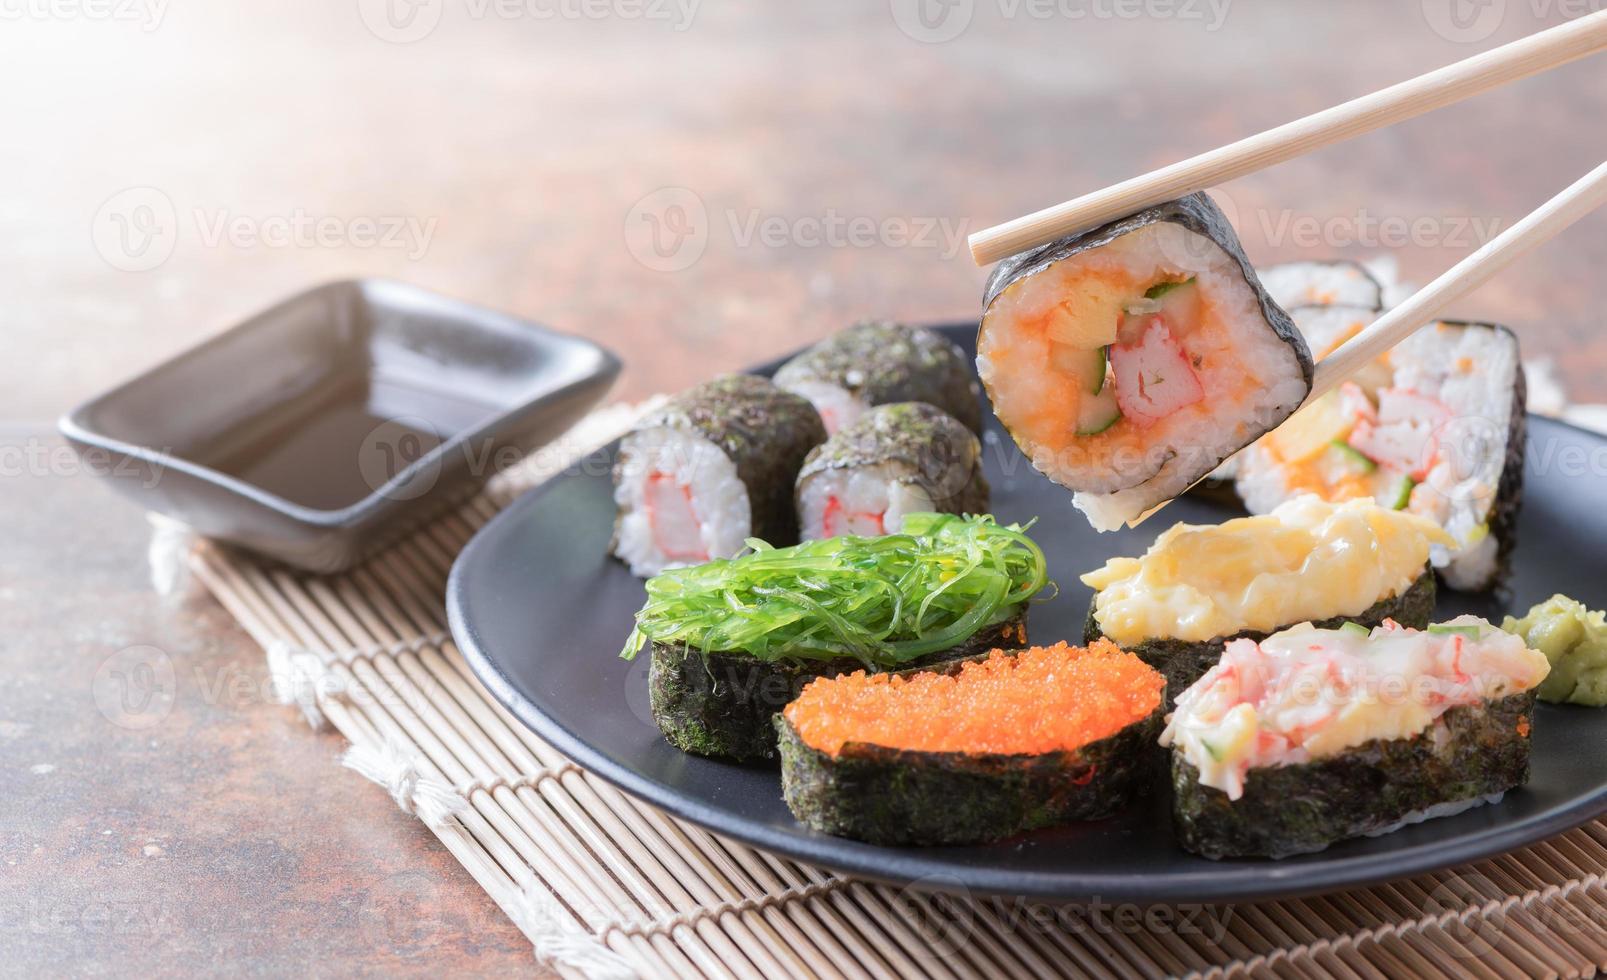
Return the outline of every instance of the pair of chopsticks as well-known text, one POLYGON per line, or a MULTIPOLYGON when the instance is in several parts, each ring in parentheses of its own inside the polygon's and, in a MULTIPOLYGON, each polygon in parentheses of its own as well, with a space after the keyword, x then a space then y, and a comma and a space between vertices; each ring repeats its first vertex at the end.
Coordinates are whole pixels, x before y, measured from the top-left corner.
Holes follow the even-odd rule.
MULTIPOLYGON (((982 265, 1301 155, 1455 103, 1498 86, 1546 71, 1607 49, 1607 11, 1598 12, 1127 181, 973 234, 968 240, 975 262, 982 265)), ((1384 315, 1318 364, 1310 399, 1321 395, 1420 327, 1439 318, 1449 305, 1485 282, 1512 261, 1555 235, 1607 200, 1607 163, 1602 164, 1384 315)))

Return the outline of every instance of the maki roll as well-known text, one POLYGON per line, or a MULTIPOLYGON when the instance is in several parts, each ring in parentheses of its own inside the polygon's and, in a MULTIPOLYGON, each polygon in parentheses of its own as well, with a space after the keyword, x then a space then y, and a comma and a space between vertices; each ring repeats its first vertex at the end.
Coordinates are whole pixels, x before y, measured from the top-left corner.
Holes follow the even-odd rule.
MULTIPOLYGON (((1305 340, 1315 360, 1321 360, 1360 332, 1377 318, 1380 312, 1377 308, 1363 305, 1328 304, 1287 307, 1288 313, 1305 340)), ((1225 460, 1195 492, 1209 492, 1225 503, 1238 501, 1237 492, 1234 486, 1245 452, 1225 460)), ((1381 358, 1354 374, 1352 379, 1366 391, 1387 385, 1389 376, 1386 358, 1381 358)), ((1297 411, 1283 427, 1290 427, 1301 414, 1297 411)), ((1257 443, 1276 438, 1276 430, 1261 438, 1257 443)), ((1325 267, 1329 263, 1300 263, 1325 267)))
POLYGON ((1344 260, 1288 262, 1259 270, 1261 283, 1278 305, 1292 311, 1295 307, 1340 305, 1368 309, 1376 313, 1384 307, 1384 287, 1368 269, 1359 263, 1344 260))
POLYGON ((808 401, 758 377, 736 374, 719 377, 683 393, 642 421, 622 440, 614 469, 615 499, 618 509, 613 550, 638 576, 652 576, 666 568, 736 555, 750 536, 787 544, 797 540, 797 520, 792 498, 795 480, 807 454, 827 437, 819 417, 808 401))
POLYGON ((1332 628, 1348 621, 1370 627, 1389 619, 1418 629, 1430 623, 1435 601, 1435 577, 1428 564, 1431 548, 1452 539, 1430 520, 1358 500, 1335 504, 1307 494, 1287 502, 1268 515, 1236 519, 1210 526, 1179 524, 1162 533, 1143 557, 1114 559, 1081 579, 1096 591, 1086 625, 1085 639, 1108 637, 1164 673, 1174 699, 1221 659, 1225 646, 1239 639, 1259 640, 1295 624, 1313 622, 1332 628))
POLYGON ((650 646, 649 701, 654 720, 670 743, 690 753, 745 761, 774 758, 777 738, 770 719, 812 679, 861 669, 898 670, 974 655, 998 647, 1025 646, 1027 603, 1048 584, 1044 554, 1017 526, 999 526, 991 518, 928 514, 906 514, 902 532, 878 537, 838 537, 777 549, 755 540, 751 554, 665 572, 647 581, 647 598, 621 656, 629 659, 650 646))
POLYGON ((1113 530, 1174 497, 1296 410, 1310 390, 1313 362, 1297 328, 1260 285, 1226 219, 1208 197, 1197 194, 1004 260, 988 281, 978 342, 978 369, 997 416, 1036 468, 1075 492, 1074 503, 1098 530, 1113 530))
POLYGON ((849 426, 873 406, 917 400, 940 408, 975 433, 981 433, 981 411, 976 386, 962 350, 935 331, 883 321, 865 321, 844 329, 787 362, 774 376, 777 386, 805 397, 815 405, 830 434, 849 426))
POLYGON ((798 477, 796 493, 802 538, 809 540, 846 534, 875 535, 901 530, 905 514, 917 512, 976 514, 988 511, 989 489, 982 472, 981 446, 975 434, 945 412, 924 403, 910 402, 877 406, 810 452, 798 477))
POLYGON ((1526 440, 1525 381, 1517 340, 1510 330, 1496 325, 1446 321, 1418 330, 1360 376, 1305 406, 1284 425, 1241 455, 1235 485, 1248 510, 1264 514, 1296 494, 1314 493, 1331 500, 1371 498, 1383 506, 1426 516, 1442 526, 1454 540, 1436 547, 1433 560, 1446 585, 1459 590, 1482 591, 1494 587, 1502 578, 1514 539, 1526 440))
POLYGON ((1082 649, 1061 644, 1008 654, 1001 651, 941 670, 872 675, 861 672, 812 682, 775 720, 781 746, 783 796, 795 816, 815 830, 879 844, 959 844, 992 840, 1039 827, 1111 816, 1125 807, 1146 787, 1160 757, 1155 738, 1161 729, 1164 681, 1158 673, 1107 641, 1082 649))
POLYGON ((1171 749, 1175 831, 1183 847, 1207 857, 1279 857, 1316 851, 1345 838, 1386 833, 1407 824, 1491 802, 1527 781, 1535 689, 1549 671, 1545 656, 1478 618, 1465 616, 1420 632, 1389 622, 1370 631, 1356 625, 1325 631, 1306 624, 1262 640, 1230 642, 1220 663, 1180 696, 1160 741, 1171 749))

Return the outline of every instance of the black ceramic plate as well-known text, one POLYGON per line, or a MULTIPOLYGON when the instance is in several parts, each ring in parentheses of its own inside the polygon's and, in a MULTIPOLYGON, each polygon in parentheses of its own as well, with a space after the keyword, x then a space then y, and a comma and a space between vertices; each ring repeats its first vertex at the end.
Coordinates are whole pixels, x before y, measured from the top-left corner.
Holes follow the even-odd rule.
MULTIPOLYGON (((645 655, 627 663, 617 655, 645 593, 639 581, 607 554, 614 512, 609 473, 612 447, 514 503, 469 543, 452 571, 447 593, 452 631, 479 677, 520 719, 582 765, 638 797, 716 832, 786 855, 872 879, 976 892, 1122 901, 1225 901, 1275 897, 1364 884, 1461 863, 1534 842, 1607 811, 1607 711, 1541 705, 1537 712, 1531 783, 1496 805, 1285 861, 1210 861, 1185 853, 1173 842, 1165 798, 1154 798, 1113 819, 1033 833, 984 847, 885 848, 815 833, 797 823, 784 805, 774 769, 732 765, 683 754, 665 742, 649 718, 645 655)), ((1545 419, 1533 418, 1515 571, 1508 600, 1447 595, 1440 606, 1444 617, 1468 611, 1493 619, 1561 591, 1598 607, 1607 602, 1607 509, 1607 439, 1545 419)), ((1089 595, 1076 576, 1115 555, 1140 553, 1172 521, 1213 522, 1238 514, 1234 507, 1189 497, 1138 529, 1100 536, 1071 507, 1070 495, 1034 472, 990 417, 985 453, 996 515, 1005 520, 1041 519, 1033 535, 1047 553, 1062 595, 1032 609, 1029 632, 1036 643, 1079 637, 1089 595)), ((949 335, 970 346, 975 328, 953 327, 949 335)))

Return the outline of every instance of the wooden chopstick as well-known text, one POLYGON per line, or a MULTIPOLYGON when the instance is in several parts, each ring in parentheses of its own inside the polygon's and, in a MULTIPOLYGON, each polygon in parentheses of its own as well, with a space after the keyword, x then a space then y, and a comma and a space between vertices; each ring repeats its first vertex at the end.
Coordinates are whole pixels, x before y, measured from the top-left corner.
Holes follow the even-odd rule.
POLYGON ((1377 320, 1317 364, 1308 403, 1334 387, 1421 327, 1440 318, 1448 306, 1491 278, 1512 261, 1546 241, 1607 201, 1607 163, 1604 163, 1497 236, 1377 320))
MULTIPOLYGON (((1310 404, 1418 329, 1438 319, 1449 305, 1484 283, 1513 260, 1540 245, 1607 201, 1607 162, 1603 163, 1368 326, 1316 365, 1312 388, 1303 404, 1310 404)), ((1136 528, 1166 506, 1168 499, 1127 524, 1136 528)), ((1192 484, 1190 489, 1209 479, 1209 474, 1192 484)))
POLYGON ((975 263, 984 265, 1063 237, 1377 129, 1441 108, 1488 90, 1607 49, 1607 11, 1600 11, 1367 95, 1118 184, 971 234, 967 240, 975 263))

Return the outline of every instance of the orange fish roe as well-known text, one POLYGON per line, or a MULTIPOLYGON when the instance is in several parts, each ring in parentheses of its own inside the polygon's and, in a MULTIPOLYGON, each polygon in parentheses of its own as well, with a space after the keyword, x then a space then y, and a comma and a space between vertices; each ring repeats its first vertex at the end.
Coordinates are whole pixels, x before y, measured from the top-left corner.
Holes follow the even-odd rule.
POLYGON ((1084 649, 1061 644, 1011 653, 995 650, 984 660, 967 663, 954 675, 919 673, 907 676, 859 672, 811 681, 783 713, 806 744, 835 757, 847 741, 909 750, 978 753, 1031 754, 1073 750, 1112 735, 1153 712, 1159 705, 1164 679, 1158 672, 1103 638, 1084 649))

